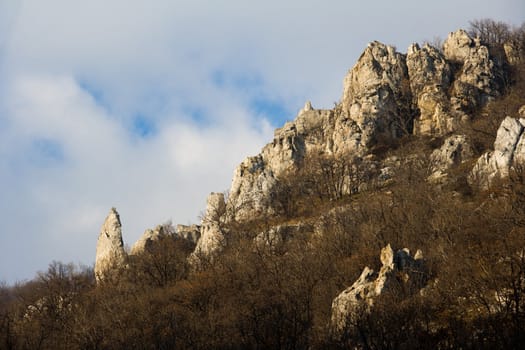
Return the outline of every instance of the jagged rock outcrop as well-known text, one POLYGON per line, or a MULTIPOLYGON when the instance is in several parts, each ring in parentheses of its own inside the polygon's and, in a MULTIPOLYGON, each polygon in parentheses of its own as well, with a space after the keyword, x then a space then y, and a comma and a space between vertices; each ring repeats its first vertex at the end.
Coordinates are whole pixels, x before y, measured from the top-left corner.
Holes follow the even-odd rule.
POLYGON ((201 227, 198 225, 184 225, 178 224, 176 227, 176 233, 180 238, 185 239, 195 245, 196 245, 201 235, 201 227))
POLYGON ((272 191, 280 176, 287 172, 296 170, 306 155, 314 149, 330 153, 339 150, 333 141, 334 119, 334 111, 328 110, 315 110, 308 101, 293 122, 288 122, 281 128, 275 130, 273 141, 265 146, 259 155, 247 158, 236 168, 233 178, 227 205, 229 219, 242 220, 262 215, 270 215, 276 212, 272 202, 272 191))
POLYGON ((344 79, 344 90, 341 104, 344 115, 348 116, 355 125, 355 144, 347 145, 357 150, 369 148, 380 139, 384 142, 399 137, 411 117, 406 115, 403 110, 406 105, 406 101, 410 101, 410 90, 405 56, 395 51, 395 48, 375 41, 369 44, 355 65, 344 79))
POLYGON ((418 116, 414 122, 414 133, 424 135, 443 135, 457 130, 460 125, 470 119, 469 112, 484 105, 499 95, 501 88, 498 83, 499 78, 503 75, 502 69, 490 56, 488 47, 482 44, 476 39, 471 38, 463 29, 449 34, 443 45, 443 53, 431 46, 426 45, 421 48, 415 43, 408 49, 407 62, 414 107, 417 108, 418 116))
POLYGON ((506 42, 503 47, 507 61, 511 64, 516 64, 520 63, 523 59, 524 56, 525 46, 523 43, 511 42, 506 42))
POLYGON ((137 255, 143 253, 152 247, 156 243, 165 238, 170 237, 174 239, 182 239, 186 240, 194 245, 196 245, 200 237, 201 226, 193 225, 188 226, 182 225, 178 225, 174 231, 170 223, 169 224, 159 225, 152 229, 147 229, 138 241, 137 240, 130 250, 130 255, 137 255))
POLYGON ((136 241, 130 250, 130 255, 137 255, 142 253, 152 246, 155 242, 159 241, 162 237, 166 235, 164 226, 159 225, 152 229, 147 229, 138 241, 136 241))
MULTIPOLYGON (((472 48, 474 45, 474 41, 465 30, 461 29, 454 32, 449 33, 447 38, 443 44, 443 50, 447 58, 448 59, 455 62, 463 62, 470 57, 472 52, 472 48)), ((479 41, 475 42, 480 46, 479 45, 479 41)))
POLYGON ((94 271, 97 282, 102 280, 110 274, 112 269, 124 266, 127 255, 124 249, 122 237, 121 223, 119 215, 116 209, 112 207, 101 228, 97 243, 96 256, 94 271))
MULTIPOLYGON (((294 121, 287 123, 275 132, 273 141, 264 147, 260 154, 246 159, 235 170, 227 206, 230 220, 243 220, 277 213, 271 193, 284 174, 294 174, 301 166, 303 160, 310 155, 321 154, 365 159, 375 148, 387 145, 406 133, 434 136, 444 136, 456 130, 463 123, 469 121, 471 111, 482 106, 500 94, 499 77, 503 75, 502 68, 493 61, 486 46, 471 38, 463 29, 450 34, 444 44, 444 53, 427 44, 421 48, 416 44, 409 47, 407 55, 396 52, 395 48, 378 42, 371 42, 344 79, 343 95, 340 104, 332 110, 315 110, 308 101, 294 121)), ((443 157, 458 156, 467 160, 471 147, 462 142, 462 150, 442 151, 443 157)), ((437 163, 450 166, 450 162, 437 159, 437 163)), ((353 186, 346 186, 346 191, 354 191, 353 186)))
MULTIPOLYGON (((276 199, 280 194, 279 187, 285 177, 291 178, 306 168, 312 159, 346 160, 348 162, 339 168, 346 170, 346 178, 339 184, 337 200, 344 195, 378 187, 389 182, 406 160, 383 158, 378 154, 406 133, 434 136, 444 136, 456 131, 461 124, 470 119, 470 112, 500 95, 499 78, 503 76, 502 67, 491 58, 488 48, 469 36, 467 32, 460 30, 450 34, 444 43, 443 52, 427 44, 422 47, 416 44, 409 47, 406 55, 397 52, 395 48, 375 41, 371 42, 344 79, 342 101, 331 110, 314 109, 308 101, 295 119, 275 131, 273 140, 263 148, 260 154, 246 159, 235 169, 227 204, 222 194, 212 194, 208 199, 208 207, 201 226, 177 226, 177 233, 197 243, 192 259, 196 261, 197 257, 212 257, 227 242, 221 224, 233 221, 245 221, 279 214, 283 209, 276 199)), ((499 130, 494 152, 486 154, 480 158, 470 177, 471 183, 475 178, 488 184, 497 175, 506 176, 510 167, 524 158, 524 141, 520 144, 523 122, 508 122, 509 131, 499 130)), ((453 134, 431 155, 432 171, 431 179, 443 180, 448 170, 472 158, 473 150, 465 136, 453 134)), ((99 237, 100 255, 97 248, 97 271, 102 274, 105 257, 115 255, 114 261, 121 263, 125 258, 121 241, 109 244, 99 237)), ((160 230, 148 230, 132 249, 134 255, 160 236, 160 230)))
POLYGON ((452 168, 456 167, 474 158, 474 150, 468 138, 464 135, 452 135, 445 139, 441 147, 433 151, 430 157, 431 171, 430 180, 438 180, 446 177, 447 171, 452 168))
POLYGON ((419 116, 414 122, 414 134, 427 135, 441 135, 453 130, 455 127, 455 121, 454 117, 450 112, 449 100, 447 95, 453 76, 452 68, 442 53, 437 49, 427 44, 420 48, 418 44, 414 44, 409 47, 406 57, 411 90, 413 97, 413 103, 419 112, 419 116))
POLYGON ((424 275, 423 256, 419 249, 413 257, 410 255, 410 251, 406 248, 394 252, 390 244, 381 250, 380 258, 382 266, 377 274, 368 267, 364 268, 360 276, 354 284, 338 295, 332 302, 332 311, 331 322, 335 335, 339 335, 349 327, 359 317, 362 312, 366 312, 374 305, 374 300, 390 288, 397 284, 412 282, 416 281, 422 288, 426 280, 420 276, 424 275))
POLYGON ((247 158, 236 170, 233 178, 228 205, 232 217, 238 220, 263 214, 271 214, 275 212, 271 202, 271 193, 280 176, 286 172, 296 170, 306 155, 315 152, 329 154, 364 154, 378 141, 387 142, 400 136, 407 121, 402 113, 404 105, 402 101, 409 100, 408 74, 404 56, 396 52, 394 48, 377 42, 372 42, 345 78, 343 96, 340 108, 332 110, 315 110, 308 101, 294 121, 286 123, 282 128, 276 130, 273 141, 264 147, 259 155, 247 158))
POLYGON ((212 259, 224 246, 226 242, 225 236, 221 229, 220 224, 221 217, 225 214, 226 206, 223 193, 212 193, 208 196, 206 212, 202 220, 201 228, 201 235, 194 251, 190 257, 190 261, 194 266, 198 266, 202 261, 204 259, 212 259))
POLYGON ((480 43, 479 39, 472 39, 465 30, 459 30, 450 34, 444 44, 444 55, 449 61, 453 62, 459 66, 457 76, 452 85, 451 103, 453 108, 466 112, 483 105, 492 100, 496 97, 500 96, 500 87, 498 83, 499 79, 503 74, 502 68, 494 62, 490 56, 488 47, 480 43))
POLYGON ((469 183, 479 186, 482 188, 488 188, 495 180, 508 177, 511 169, 525 166, 525 138, 524 134, 525 128, 525 118, 518 119, 510 117, 506 117, 503 121, 498 129, 494 146, 494 151, 484 153, 478 160, 469 176, 469 183))

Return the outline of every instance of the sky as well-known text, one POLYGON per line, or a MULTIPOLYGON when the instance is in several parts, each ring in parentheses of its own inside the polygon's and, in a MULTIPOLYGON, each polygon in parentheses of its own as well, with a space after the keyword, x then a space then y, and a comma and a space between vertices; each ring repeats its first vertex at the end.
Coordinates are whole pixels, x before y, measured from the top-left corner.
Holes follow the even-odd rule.
POLYGON ((321 1, 175 0, 0 0, 0 280, 10 284, 31 279, 53 261, 92 265, 95 259, 96 243, 100 228, 111 207, 116 207, 120 214, 125 244, 130 246, 149 228, 170 221, 183 224, 198 223, 209 193, 228 191, 235 166, 246 157, 257 154, 263 145, 271 141, 274 129, 294 117, 308 99, 315 108, 331 108, 341 98, 343 78, 370 41, 377 40, 394 46, 403 53, 411 43, 446 38, 449 32, 466 27, 471 19, 490 18, 519 26, 525 19, 525 2, 521 0, 364 1, 334 0, 321 1))

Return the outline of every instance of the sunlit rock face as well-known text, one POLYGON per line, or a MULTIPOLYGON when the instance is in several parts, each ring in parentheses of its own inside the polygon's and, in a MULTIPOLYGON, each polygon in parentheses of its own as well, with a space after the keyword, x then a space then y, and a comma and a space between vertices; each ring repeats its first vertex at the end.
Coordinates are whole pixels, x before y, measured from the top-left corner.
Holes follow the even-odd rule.
POLYGON ((226 240, 221 228, 221 219, 224 215, 226 208, 224 193, 211 193, 208 197, 205 215, 200 226, 200 236, 195 249, 189 259, 192 265, 197 268, 206 261, 213 260, 214 256, 221 251, 226 243, 226 240))
POLYGON ((450 109, 450 104, 448 94, 453 78, 453 74, 451 66, 442 53, 436 48, 426 45, 421 48, 416 43, 409 47, 407 55, 407 64, 414 107, 418 109, 419 114, 418 118, 414 121, 414 134, 425 135, 441 135, 453 130, 455 126, 455 119, 453 114, 450 109))
POLYGON ((457 130, 460 125, 470 120, 470 111, 483 106, 500 95, 501 91, 499 77, 503 76, 503 69, 490 56, 488 47, 482 44, 477 40, 472 38, 463 29, 449 34, 443 45, 443 53, 429 45, 425 45, 421 48, 416 43, 410 46, 406 57, 408 69, 413 102, 417 117, 414 122, 414 134, 440 136, 457 130))
POLYGON ((356 149, 366 151, 366 149, 380 140, 384 142, 397 138, 403 133, 408 116, 402 112, 410 100, 410 89, 405 55, 398 52, 394 48, 375 41, 369 44, 354 67, 350 70, 344 80, 343 94, 341 103, 343 114, 349 118, 355 126, 355 133, 359 135, 356 149))
MULTIPOLYGON (((275 130, 273 139, 255 156, 248 157, 235 169, 228 197, 213 192, 208 199, 206 213, 200 226, 177 226, 176 234, 187 238, 197 245, 190 261, 209 259, 222 250, 227 241, 226 224, 263 220, 282 214, 283 206, 279 201, 286 179, 292 179, 308 170, 308 160, 317 159, 348 162, 342 166, 349 174, 340 185, 340 196, 363 191, 386 184, 393 179, 405 160, 380 155, 400 143, 399 139, 410 133, 443 141, 442 146, 430 155, 429 181, 444 182, 452 169, 470 161, 475 153, 469 139, 461 133, 461 128, 471 120, 472 113, 501 94, 500 78, 504 75, 502 66, 491 57, 488 48, 461 29, 448 35, 442 48, 414 44, 409 47, 406 54, 397 52, 396 48, 376 41, 370 43, 344 78, 342 98, 332 109, 317 109, 308 101, 299 111, 295 119, 275 130)), ((496 178, 507 176, 513 165, 524 163, 523 119, 509 119, 501 125, 493 151, 481 156, 469 177, 471 185, 475 182, 489 184, 496 178)), ((98 278, 102 278, 109 267, 123 265, 126 255, 123 249, 118 214, 113 209, 105 223, 98 241, 96 271, 98 278)), ((131 254, 138 254, 162 235, 161 230, 157 228, 146 232, 131 249, 131 254)), ((267 238, 270 243, 278 236, 267 238)))
POLYGON ((127 255, 124 249, 122 237, 121 223, 119 215, 116 209, 112 207, 101 228, 97 243, 95 266, 94 270, 97 282, 101 281, 110 274, 112 270, 122 267, 125 263, 127 255))
POLYGON ((442 146, 434 150, 430 156, 430 169, 431 173, 429 180, 436 182, 441 181, 446 179, 448 171, 461 165, 473 159, 474 159, 475 152, 468 137, 464 135, 451 135, 444 140, 442 146))
POLYGON ((149 249, 154 243, 158 241, 167 234, 165 231, 165 227, 161 225, 157 225, 154 229, 147 229, 144 233, 139 239, 139 240, 134 243, 130 250, 130 255, 137 255, 142 253, 149 249))
MULTIPOLYGON (((500 95, 499 77, 503 75, 502 68, 493 61, 487 48, 462 30, 451 33, 444 43, 443 51, 427 44, 422 47, 416 44, 410 46, 406 55, 397 52, 395 48, 376 41, 370 43, 344 79, 342 101, 332 110, 317 110, 308 101, 295 118, 276 130, 272 142, 266 145, 258 155, 246 158, 235 170, 227 203, 228 216, 230 220, 243 221, 258 217, 276 214, 272 195, 281 176, 293 174, 300 168, 304 159, 310 155, 320 154, 340 156, 366 157, 378 147, 387 147, 407 133, 435 137, 445 136, 455 132, 471 119, 471 111, 484 105, 500 95)), ((456 139, 455 144, 461 148, 460 156, 468 159, 471 149, 466 140, 456 139)), ((445 167, 449 167, 448 162, 441 162, 445 167)), ((439 169, 434 169, 436 175, 439 169)))
MULTIPOLYGON (((382 265, 380 269, 377 273, 368 267, 364 268, 360 276, 353 284, 338 295, 332 302, 332 310, 331 323, 335 335, 339 335, 352 325, 354 321, 373 306, 375 300, 383 293, 397 284, 407 283, 412 279, 419 279, 424 270, 423 257, 420 249, 412 256, 407 248, 401 249, 395 253, 389 244, 381 250, 380 257, 382 265)), ((423 287, 424 281, 422 278, 419 287, 423 287)))
POLYGON ((480 43, 479 40, 471 38, 465 30, 459 30, 450 34, 444 44, 444 54, 447 60, 457 65, 456 77, 452 85, 451 98, 452 109, 460 110, 466 113, 493 100, 500 95, 499 77, 504 75, 502 67, 495 62, 490 56, 488 47, 480 43))
POLYGON ((518 118, 506 117, 503 121, 498 129, 493 151, 484 153, 478 160, 469 176, 469 181, 472 185, 484 188, 490 187, 496 180, 508 177, 511 170, 521 170, 525 165, 525 138, 524 134, 525 128, 525 118, 518 118))

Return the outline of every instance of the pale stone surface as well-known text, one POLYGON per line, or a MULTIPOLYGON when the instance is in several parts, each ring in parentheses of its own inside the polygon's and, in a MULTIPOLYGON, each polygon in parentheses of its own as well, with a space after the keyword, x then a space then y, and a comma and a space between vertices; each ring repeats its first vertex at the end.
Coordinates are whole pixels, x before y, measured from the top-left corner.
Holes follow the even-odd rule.
POLYGON ((478 160, 470 174, 469 181, 472 184, 481 186, 483 188, 488 188, 496 178, 507 178, 512 167, 525 165, 525 142, 524 138, 525 122, 525 118, 517 119, 510 117, 506 117, 503 121, 498 129, 494 146, 494 151, 483 154, 478 160))
POLYGON ((519 46, 509 42, 508 42, 504 44, 504 50, 507 61, 511 64, 516 64, 520 63, 522 58, 522 54, 521 50, 523 50, 523 45, 519 46))
POLYGON ((465 30, 459 30, 450 34, 444 43, 444 53, 428 45, 421 48, 415 43, 408 50, 406 58, 410 81, 413 103, 418 110, 419 114, 414 122, 414 133, 424 135, 443 135, 457 130, 460 125, 470 119, 469 111, 483 106, 501 94, 498 78, 502 76, 502 67, 496 64, 489 54, 488 47, 481 45, 479 41, 471 38, 465 30))
POLYGON ((374 304, 374 300, 382 294, 392 281, 396 279, 396 275, 402 275, 402 282, 409 282, 412 273, 420 273, 423 269, 422 253, 418 250, 414 257, 410 256, 410 251, 406 248, 399 250, 395 253, 389 244, 381 250, 380 258, 382 265, 378 273, 374 273, 374 271, 368 267, 364 268, 359 278, 348 288, 343 291, 333 300, 331 322, 335 334, 339 334, 344 331, 347 327, 351 327, 351 322, 363 312, 367 312, 374 304))
POLYGON ((198 244, 197 243, 200 238, 201 234, 201 227, 198 225, 184 225, 178 224, 176 227, 176 235, 184 239, 185 239, 194 244, 198 244))
POLYGON ((524 105, 520 107, 518 111, 518 115, 522 118, 525 118, 525 105, 524 105))
POLYGON ((474 158, 474 150, 468 138, 464 135, 452 135, 445 139, 441 147, 433 151, 430 157, 431 171, 432 173, 429 178, 431 180, 440 180, 446 177, 448 170, 458 166, 474 158))
POLYGON ((475 46, 475 42, 468 34, 465 30, 460 29, 460 30, 453 32, 449 33, 449 34, 443 45, 443 49, 444 53, 448 60, 454 61, 462 63, 470 56, 471 52, 471 48, 475 46))
POLYGON ((242 220, 248 219, 258 215, 270 215, 275 212, 271 198, 272 190, 278 181, 278 177, 289 171, 294 171, 304 158, 306 153, 313 149, 324 147, 330 153, 334 144, 331 140, 333 133, 334 115, 333 111, 311 109, 311 105, 307 103, 306 107, 301 110, 295 121, 286 123, 283 127, 275 131, 273 141, 265 146, 259 155, 246 158, 235 170, 231 186, 227 207, 229 219, 242 220))
POLYGON ((127 255, 124 249, 122 237, 121 223, 119 215, 116 209, 112 207, 101 228, 97 243, 95 266, 94 270, 96 279, 98 281, 102 280, 109 274, 111 269, 115 267, 121 267, 124 265, 127 255))
POLYGON ((455 122, 454 117, 449 110, 449 103, 447 92, 450 86, 453 76, 451 67, 441 52, 432 46, 426 45, 421 49, 418 44, 414 44, 408 49, 407 60, 407 64, 412 94, 413 102, 419 110, 419 116, 414 123, 414 134, 431 135, 439 135, 452 131, 455 127, 455 122))
POLYGON ((202 261, 204 259, 213 259, 216 254, 222 250, 226 243, 226 239, 221 229, 220 224, 221 217, 225 214, 225 201, 223 193, 211 193, 208 197, 207 202, 206 213, 202 220, 202 224, 200 227, 200 238, 198 241, 194 251, 190 257, 190 261, 194 266, 198 266, 202 261))
POLYGON ((484 105, 500 95, 498 83, 496 77, 503 75, 502 68, 496 64, 490 57, 488 47, 480 44, 480 42, 471 38, 465 30, 459 30, 450 34, 444 44, 444 54, 447 59, 460 65, 459 74, 453 84, 451 100, 452 108, 458 111, 467 111, 477 107, 484 105))
POLYGON ((395 48, 375 41, 369 44, 357 62, 344 79, 344 87, 342 101, 343 114, 355 123, 355 132, 360 135, 354 139, 357 141, 356 149, 367 148, 371 146, 380 139, 384 142, 399 137, 402 132, 403 125, 407 116, 400 113, 399 105, 409 100, 408 72, 405 60, 405 56, 395 51, 395 48))
MULTIPOLYGON (((308 155, 317 154, 365 158, 377 144, 388 145, 413 128, 415 134, 434 136, 442 136, 454 131, 470 119, 469 111, 484 105, 499 94, 496 78, 501 73, 490 57, 487 48, 469 36, 465 31, 460 30, 450 34, 445 43, 444 53, 426 44, 421 48, 416 44, 409 47, 407 55, 403 55, 390 46, 377 42, 371 42, 344 79, 342 102, 332 110, 317 110, 308 101, 294 120, 275 131, 273 141, 265 146, 260 154, 246 159, 235 169, 227 205, 228 219, 241 221, 276 214, 272 193, 281 176, 287 174, 293 176, 308 155)), ((442 150, 441 164, 448 167, 457 161, 457 154, 467 160, 470 149, 466 144, 461 143, 462 150, 442 150)), ((377 169, 382 169, 382 181, 392 176, 394 167, 377 165, 377 169)), ((367 188, 365 183, 346 187, 346 192, 367 188)))
POLYGON ((153 244, 162 238, 165 234, 163 225, 159 225, 152 229, 147 229, 138 241, 134 244, 130 250, 130 255, 135 255, 140 254, 147 250, 153 244))

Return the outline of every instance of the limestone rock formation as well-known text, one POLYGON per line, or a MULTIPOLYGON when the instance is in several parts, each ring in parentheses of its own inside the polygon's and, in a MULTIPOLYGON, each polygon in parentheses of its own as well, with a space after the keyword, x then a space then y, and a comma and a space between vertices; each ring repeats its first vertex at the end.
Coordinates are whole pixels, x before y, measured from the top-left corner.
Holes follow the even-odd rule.
POLYGON ((198 225, 183 225, 179 224, 176 228, 176 233, 180 238, 185 239, 195 245, 196 245, 201 235, 201 227, 198 225))
POLYGON ((419 116, 414 122, 414 133, 424 135, 437 135, 447 133, 455 128, 454 116, 450 113, 449 102, 447 92, 453 79, 452 69, 449 63, 441 52, 437 49, 427 44, 421 48, 416 43, 409 47, 407 55, 407 64, 410 81, 410 87, 412 92, 414 105, 419 111, 419 116))
POLYGON ((452 94, 451 99, 452 107, 457 110, 468 111, 485 104, 500 95, 500 87, 498 83, 498 77, 503 75, 502 68, 494 62, 490 56, 488 47, 481 44, 479 40, 471 38, 465 30, 459 30, 450 34, 444 44, 444 55, 449 61, 453 62, 459 66, 459 73, 452 86, 452 94))
POLYGON ((178 224, 174 232, 171 224, 157 225, 154 229, 147 229, 138 241, 134 244, 130 250, 130 255, 137 255, 146 251, 156 243, 164 238, 169 237, 176 239, 183 239, 188 241, 194 245, 196 245, 200 237, 201 226, 193 225, 187 226, 178 224))
POLYGON ((472 171, 469 177, 469 182, 474 185, 478 185, 483 188, 488 188, 496 179, 508 177, 510 170, 514 167, 525 166, 525 138, 524 134, 525 126, 525 118, 516 119, 511 117, 506 117, 503 121, 498 129, 494 146, 494 151, 485 153, 479 158, 472 171))
MULTIPOLYGON (((176 234, 197 243, 193 257, 212 257, 227 242, 221 224, 233 221, 243 221, 271 216, 283 210, 275 199, 281 181, 297 174, 308 160, 320 156, 349 160, 348 174, 341 186, 342 195, 366 190, 374 186, 385 185, 392 179, 405 160, 381 158, 376 151, 389 146, 406 133, 433 136, 444 136, 457 131, 459 126, 470 118, 470 112, 500 95, 499 77, 503 76, 501 67, 490 56, 488 48, 462 30, 451 33, 444 43, 443 52, 427 44, 422 47, 416 44, 410 46, 406 55, 397 52, 395 48, 375 41, 369 44, 344 79, 342 101, 330 110, 315 109, 308 100, 294 119, 275 131, 273 140, 257 155, 245 159, 235 170, 227 203, 222 194, 212 194, 208 199, 207 209, 201 226, 177 226, 176 234)), ((512 164, 524 162, 525 143, 522 139, 523 122, 506 120, 498 132, 494 152, 483 155, 472 172, 470 180, 479 179, 487 183, 497 176, 506 176, 512 164)), ((474 152, 465 136, 453 135, 446 139, 442 147, 432 154, 432 179, 443 180, 449 170, 470 159, 474 152)), ((120 232, 117 239, 100 237, 97 250, 97 273, 101 275, 109 260, 120 264, 125 259, 120 232)), ((161 234, 160 229, 148 230, 132 249, 133 254, 143 250, 161 234)))
POLYGON ((500 95, 500 87, 497 79, 503 75, 502 69, 490 56, 488 47, 482 44, 476 39, 471 38, 465 30, 459 30, 448 35, 443 47, 444 54, 432 46, 426 45, 421 49, 416 43, 409 48, 406 58, 414 107, 417 108, 418 116, 414 122, 414 133, 424 135, 444 135, 457 129, 460 124, 469 120, 469 111, 482 106, 500 95))
POLYGON ((421 251, 417 251, 413 258, 410 254, 410 251, 406 248, 394 252, 389 244, 381 250, 380 257, 382 266, 377 274, 368 267, 364 268, 359 278, 348 288, 343 291, 333 300, 331 321, 335 334, 341 334, 346 328, 351 326, 352 321, 359 317, 361 312, 366 312, 374 305, 374 300, 391 287, 397 283, 407 283, 416 274, 420 274, 423 270, 423 259, 421 251))
POLYGON ((366 148, 373 145, 379 139, 388 140, 397 138, 406 126, 408 116, 403 113, 403 101, 409 101, 410 94, 408 80, 408 72, 404 55, 396 52, 394 47, 385 45, 376 41, 369 44, 355 65, 344 79, 344 88, 342 100, 343 113, 355 123, 358 135, 356 148, 366 148))
POLYGON ((150 246, 160 239, 165 235, 164 228, 161 224, 152 229, 147 229, 138 241, 132 246, 130 251, 130 255, 135 255, 140 254, 147 250, 150 246))
POLYGON ((190 258, 190 262, 195 265, 197 265, 201 263, 203 259, 213 259, 214 255, 220 251, 224 246, 226 240, 220 226, 220 220, 225 212, 225 202, 223 193, 212 193, 208 196, 206 212, 202 220, 201 231, 201 235, 198 241, 195 249, 190 258))
POLYGON ((456 167, 461 164, 474 158, 474 150, 468 138, 464 135, 452 135, 445 139, 441 147, 433 151, 430 157, 431 169, 432 173, 430 177, 433 180, 437 180, 443 178, 446 174, 447 170, 456 167))
MULTIPOLYGON (((416 44, 409 47, 407 55, 403 55, 390 46, 377 42, 371 42, 345 78, 341 103, 332 110, 315 110, 309 102, 300 110, 295 120, 287 123, 275 132, 273 141, 264 147, 260 154, 246 159, 235 170, 227 206, 230 220, 242 220, 275 214, 278 209, 273 207, 272 192, 284 174, 294 174, 301 166, 303 160, 310 155, 321 154, 342 157, 350 156, 365 159, 375 148, 387 145, 406 133, 434 136, 443 136, 457 130, 460 125, 470 119, 469 111, 482 106, 500 94, 498 79, 502 74, 502 68, 493 61, 486 46, 471 38, 463 29, 450 34, 444 44, 444 53, 427 44, 421 48, 416 44)), ((471 147, 457 139, 454 144, 461 145, 462 150, 443 150, 443 157, 461 157, 467 159, 471 147)), ((435 160, 442 165, 451 166, 450 162, 436 155, 435 160)), ((347 191, 354 190, 347 186, 347 191)))
MULTIPOLYGON (((474 41, 465 30, 460 29, 459 31, 449 33, 447 38, 443 45, 443 50, 447 58, 452 61, 459 62, 464 62, 471 54, 471 50, 474 45, 474 41)), ((479 42, 476 43, 479 45, 479 42)))
POLYGON ((231 219, 242 220, 259 215, 273 214, 275 210, 272 205, 271 196, 272 190, 277 182, 279 177, 288 171, 294 171, 304 158, 305 154, 320 147, 329 152, 334 151, 334 144, 332 140, 334 125, 334 112, 327 110, 314 110, 308 102, 300 112, 295 121, 286 123, 283 127, 275 131, 273 141, 265 146, 259 155, 247 158, 236 168, 231 185, 230 194, 227 205, 227 210, 231 219))
POLYGON ((124 265, 127 255, 124 249, 122 237, 121 223, 119 215, 116 209, 112 207, 101 228, 97 243, 95 267, 94 269, 96 280, 100 281, 110 274, 112 268, 116 267, 120 267, 124 265))

